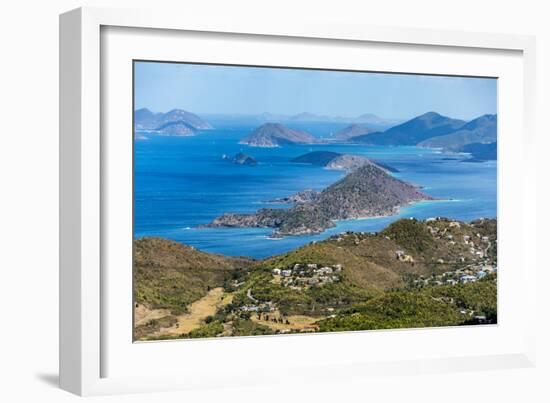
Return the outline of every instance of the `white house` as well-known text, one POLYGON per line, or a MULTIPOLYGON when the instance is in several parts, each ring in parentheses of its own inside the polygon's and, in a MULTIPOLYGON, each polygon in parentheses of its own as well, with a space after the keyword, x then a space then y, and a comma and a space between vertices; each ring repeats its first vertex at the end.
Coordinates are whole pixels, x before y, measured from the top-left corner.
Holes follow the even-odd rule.
POLYGON ((461 277, 460 280, 463 283, 469 283, 474 282, 478 279, 475 276, 471 275, 465 275, 461 277))
POLYGON ((317 271, 321 274, 331 274, 333 273, 333 269, 330 267, 323 267, 317 271))
POLYGON ((477 279, 480 279, 484 278, 487 274, 486 272, 482 271, 478 271, 476 275, 477 279))

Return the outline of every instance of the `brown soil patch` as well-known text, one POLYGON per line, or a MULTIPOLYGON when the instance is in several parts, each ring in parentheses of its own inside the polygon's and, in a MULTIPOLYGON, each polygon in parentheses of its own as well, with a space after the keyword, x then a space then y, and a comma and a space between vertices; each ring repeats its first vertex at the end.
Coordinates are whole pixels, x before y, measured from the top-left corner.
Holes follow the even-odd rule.
POLYGON ((188 313, 178 316, 176 325, 169 328, 163 328, 154 334, 156 337, 164 335, 178 335, 188 333, 193 330, 199 328, 207 317, 214 315, 219 308, 232 302, 233 295, 224 293, 223 288, 219 287, 213 289, 205 296, 189 305, 188 309, 188 313))
POLYGON ((277 319, 281 318, 279 310, 268 313, 270 321, 266 321, 263 314, 260 320, 255 313, 252 315, 251 320, 258 324, 266 326, 273 330, 304 331, 314 331, 318 330, 318 326, 314 323, 321 319, 304 315, 292 315, 283 317, 283 323, 271 321, 273 318, 277 319), (288 318, 289 324, 285 323, 288 318))

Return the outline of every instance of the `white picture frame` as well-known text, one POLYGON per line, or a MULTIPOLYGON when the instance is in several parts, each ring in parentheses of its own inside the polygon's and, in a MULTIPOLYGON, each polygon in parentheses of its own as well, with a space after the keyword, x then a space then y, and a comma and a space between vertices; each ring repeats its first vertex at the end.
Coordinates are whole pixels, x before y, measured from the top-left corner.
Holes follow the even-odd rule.
MULTIPOLYGON (((529 36, 375 27, 305 21, 300 24, 280 24, 266 20, 230 19, 201 19, 175 13, 146 10, 123 10, 96 8, 82 8, 60 15, 60 358, 60 383, 62 388, 80 395, 124 393, 278 382, 275 374, 283 368, 288 379, 324 379, 328 370, 340 379, 384 373, 391 375, 415 373, 533 366, 535 361, 534 328, 536 261, 535 244, 521 237, 536 232, 535 187, 534 144, 535 40, 529 36), (104 97, 110 84, 103 78, 107 44, 101 35, 111 28, 153 30, 157 33, 193 32, 194 37, 216 33, 217 39, 236 35, 283 44, 292 41, 306 47, 310 40, 327 41, 335 48, 349 44, 399 45, 443 50, 447 49, 466 50, 481 55, 495 51, 514 52, 515 58, 509 75, 521 79, 510 93, 519 95, 512 106, 521 108, 521 117, 508 122, 523 133, 507 145, 521 151, 522 168, 507 178, 523 190, 508 198, 507 210, 517 214, 510 226, 515 231, 516 249, 505 251, 510 260, 521 263, 521 281, 516 281, 516 293, 521 296, 523 317, 515 316, 499 328, 479 334, 473 329, 440 329, 324 335, 312 336, 326 343, 344 343, 352 347, 363 341, 378 343, 377 349, 384 353, 384 343, 410 338, 427 339, 440 337, 467 338, 509 337, 514 342, 502 343, 489 352, 453 350, 400 357, 400 350, 393 356, 365 359, 359 354, 345 360, 335 353, 317 361, 304 350, 304 358, 312 360, 306 375, 298 360, 274 361, 262 368, 257 361, 247 371, 246 362, 253 362, 254 351, 269 345, 276 351, 282 348, 307 349, 309 335, 244 338, 229 340, 209 340, 180 343, 145 343, 156 347, 141 347, 134 353, 166 361, 168 356, 179 353, 191 357, 187 368, 167 365, 167 370, 156 375, 145 370, 134 373, 122 365, 112 371, 107 362, 115 360, 131 362, 131 357, 113 353, 124 350, 128 354, 135 354, 112 339, 106 328, 114 324, 110 319, 109 289, 106 285, 109 251, 104 232, 114 215, 107 215, 110 169, 109 156, 121 149, 103 136, 110 131, 104 97), (229 354, 229 350, 240 352, 248 350, 248 358, 230 372, 212 371, 199 363, 201 355, 213 359, 218 354, 229 354)), ((499 301, 511 292, 509 287, 503 293, 499 282, 499 301)), ((499 146, 499 159, 507 151, 499 146)), ((122 95, 121 106, 129 95, 122 95)), ((503 226, 499 223, 499 241, 503 226)), ((116 104, 109 98, 109 106, 116 104)))

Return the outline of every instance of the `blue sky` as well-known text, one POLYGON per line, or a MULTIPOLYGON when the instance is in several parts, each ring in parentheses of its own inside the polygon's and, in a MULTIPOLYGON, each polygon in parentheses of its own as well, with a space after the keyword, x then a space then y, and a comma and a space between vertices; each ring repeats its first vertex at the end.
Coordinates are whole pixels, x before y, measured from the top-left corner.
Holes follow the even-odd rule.
POLYGON ((196 113, 230 113, 257 114, 265 112, 284 114, 294 114, 305 112, 334 116, 354 117, 364 113, 372 113, 382 117, 404 119, 413 117, 429 111, 434 111, 454 118, 471 119, 487 113, 497 113, 497 79, 418 75, 346 72, 268 68, 199 65, 171 63, 137 62, 135 66, 135 109, 146 107, 155 112, 164 112, 178 107, 196 113))

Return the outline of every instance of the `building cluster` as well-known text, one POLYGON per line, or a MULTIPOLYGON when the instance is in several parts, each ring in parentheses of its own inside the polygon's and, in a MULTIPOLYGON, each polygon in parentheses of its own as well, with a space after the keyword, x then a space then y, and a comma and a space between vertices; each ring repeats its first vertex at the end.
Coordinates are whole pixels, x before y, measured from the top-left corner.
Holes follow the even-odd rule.
POLYGON ((348 241, 352 240, 355 245, 359 245, 360 242, 366 237, 370 236, 371 234, 367 232, 346 231, 341 233, 330 236, 329 239, 330 240, 338 242, 348 241))
MULTIPOLYGON (((446 221, 448 220, 437 217, 427 219, 428 226, 427 227, 432 236, 442 240, 446 240, 450 246, 458 245, 462 245, 466 247, 465 254, 474 259, 482 259, 488 257, 488 252, 491 246, 491 239, 487 236, 482 236, 479 232, 472 236, 468 235, 457 235, 452 233, 454 228, 459 229, 463 226, 471 227, 471 224, 454 221, 450 221, 446 226, 442 227, 435 224, 440 221, 448 222, 446 221)), ((459 259, 464 262, 465 256, 461 256, 459 259)))
POLYGON ((417 286, 440 285, 455 285, 460 283, 463 284, 475 282, 484 278, 488 275, 497 272, 497 266, 490 264, 480 264, 476 265, 472 265, 452 271, 448 271, 441 274, 434 275, 427 277, 422 276, 412 282, 417 286))
POLYGON ((287 286, 296 289, 308 288, 308 286, 321 285, 337 282, 341 280, 342 265, 338 264, 334 265, 306 264, 296 264, 285 268, 276 268, 272 270, 272 274, 280 279, 280 284, 283 286, 287 286))

